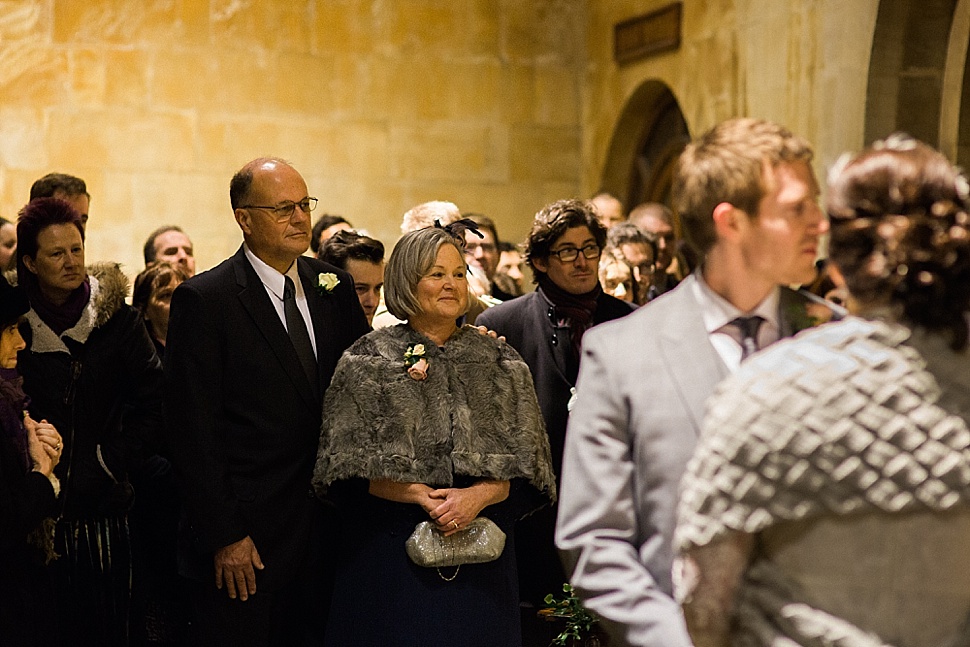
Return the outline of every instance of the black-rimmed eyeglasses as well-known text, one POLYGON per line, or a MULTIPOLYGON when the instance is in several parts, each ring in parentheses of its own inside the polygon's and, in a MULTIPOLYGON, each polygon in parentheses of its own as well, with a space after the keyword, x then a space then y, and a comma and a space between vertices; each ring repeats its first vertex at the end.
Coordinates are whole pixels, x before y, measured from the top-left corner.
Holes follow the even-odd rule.
POLYGON ((599 257, 601 253, 601 249, 599 245, 595 244, 590 244, 581 248, 569 247, 564 248, 557 251, 550 251, 550 256, 557 256, 560 262, 565 263, 570 263, 576 260, 581 252, 586 259, 595 259, 599 257))
POLYGON ((309 213, 315 209, 318 201, 316 197, 307 197, 299 202, 285 201, 273 206, 246 205, 241 207, 243 209, 256 209, 268 211, 279 223, 291 219, 298 205, 304 213, 309 213))

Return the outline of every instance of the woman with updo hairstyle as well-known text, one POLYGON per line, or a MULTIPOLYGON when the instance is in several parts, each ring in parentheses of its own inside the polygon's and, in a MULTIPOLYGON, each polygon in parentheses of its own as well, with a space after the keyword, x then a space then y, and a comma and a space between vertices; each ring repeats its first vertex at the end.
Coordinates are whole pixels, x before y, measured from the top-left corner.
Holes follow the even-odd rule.
POLYGON ((469 299, 462 229, 447 228, 431 227, 406 233, 397 243, 385 268, 385 300, 390 313, 407 323, 376 330, 361 338, 342 355, 325 397, 321 438, 313 479, 318 493, 334 502, 341 514, 340 545, 331 556, 337 571, 325 642, 332 647, 391 645, 403 647, 519 647, 522 643, 513 528, 517 519, 555 500, 555 483, 548 442, 528 366, 510 345, 455 322, 467 311, 469 299), (433 532, 454 540, 451 546, 473 541, 468 527, 484 523, 485 518, 506 534, 504 546, 490 561, 421 566, 406 544, 419 523, 431 524, 433 532))
POLYGON ((830 258, 842 271, 856 308, 882 315, 948 338, 954 351, 965 350, 968 339, 967 311, 970 300, 970 219, 967 208, 967 180, 940 154, 928 146, 902 135, 895 135, 846 164, 841 173, 835 172, 829 187, 829 213, 832 225, 830 258))
POLYGON ((851 317, 806 331, 751 358, 712 395, 698 447, 685 473, 674 542, 681 554, 673 576, 694 646, 751 646, 925 647, 970 645, 970 371, 968 340, 970 305, 970 223, 967 181, 939 152, 905 135, 894 135, 855 156, 844 156, 830 174, 828 201, 831 230, 830 259, 845 278, 851 317))

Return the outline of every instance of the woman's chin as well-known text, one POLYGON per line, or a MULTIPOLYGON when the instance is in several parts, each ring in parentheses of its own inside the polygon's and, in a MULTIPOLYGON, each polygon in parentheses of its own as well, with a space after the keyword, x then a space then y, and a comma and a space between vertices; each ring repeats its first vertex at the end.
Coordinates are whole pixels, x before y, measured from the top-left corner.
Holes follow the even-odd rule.
POLYGON ((78 288, 84 281, 85 277, 82 275, 78 277, 72 277, 71 279, 63 281, 58 287, 61 290, 68 292, 72 292, 78 288))
POLYGON ((442 308, 433 313, 428 313, 427 318, 428 320, 440 324, 452 323, 464 314, 464 312, 461 308, 455 307, 453 308, 442 308))

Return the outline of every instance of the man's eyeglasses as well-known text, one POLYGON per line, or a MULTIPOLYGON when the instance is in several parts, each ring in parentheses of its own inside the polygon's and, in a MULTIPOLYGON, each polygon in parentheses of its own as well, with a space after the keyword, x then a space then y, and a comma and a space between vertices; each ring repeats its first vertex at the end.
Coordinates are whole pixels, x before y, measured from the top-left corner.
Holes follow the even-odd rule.
POLYGON ((295 212, 295 208, 299 206, 304 213, 309 213, 315 209, 318 201, 316 197, 306 197, 301 202, 284 201, 275 206, 268 206, 248 205, 239 207, 243 209, 257 209, 269 211, 279 224, 290 219, 291 219, 295 212))
POLYGON ((581 248, 569 247, 564 248, 557 251, 550 251, 550 256, 557 256, 560 262, 565 263, 570 263, 576 260, 581 252, 586 259, 595 259, 599 257, 601 253, 601 249, 599 245, 595 244, 590 244, 581 248))
POLYGON ((480 243, 476 241, 466 243, 465 248, 466 252, 473 255, 476 251, 480 250, 485 253, 495 253, 497 249, 496 245, 489 243, 480 243))

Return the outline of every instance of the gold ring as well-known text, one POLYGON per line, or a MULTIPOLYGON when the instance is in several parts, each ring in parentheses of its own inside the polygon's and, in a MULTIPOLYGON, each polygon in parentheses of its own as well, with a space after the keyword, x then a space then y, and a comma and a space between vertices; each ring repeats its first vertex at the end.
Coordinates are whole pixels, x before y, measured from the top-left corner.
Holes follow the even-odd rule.
POLYGON ((454 520, 451 522, 454 526, 456 530, 457 529, 459 528, 459 524, 454 520))
POLYGON ((61 447, 61 444, 59 443, 55 446, 55 450, 58 451, 60 451, 61 447))

